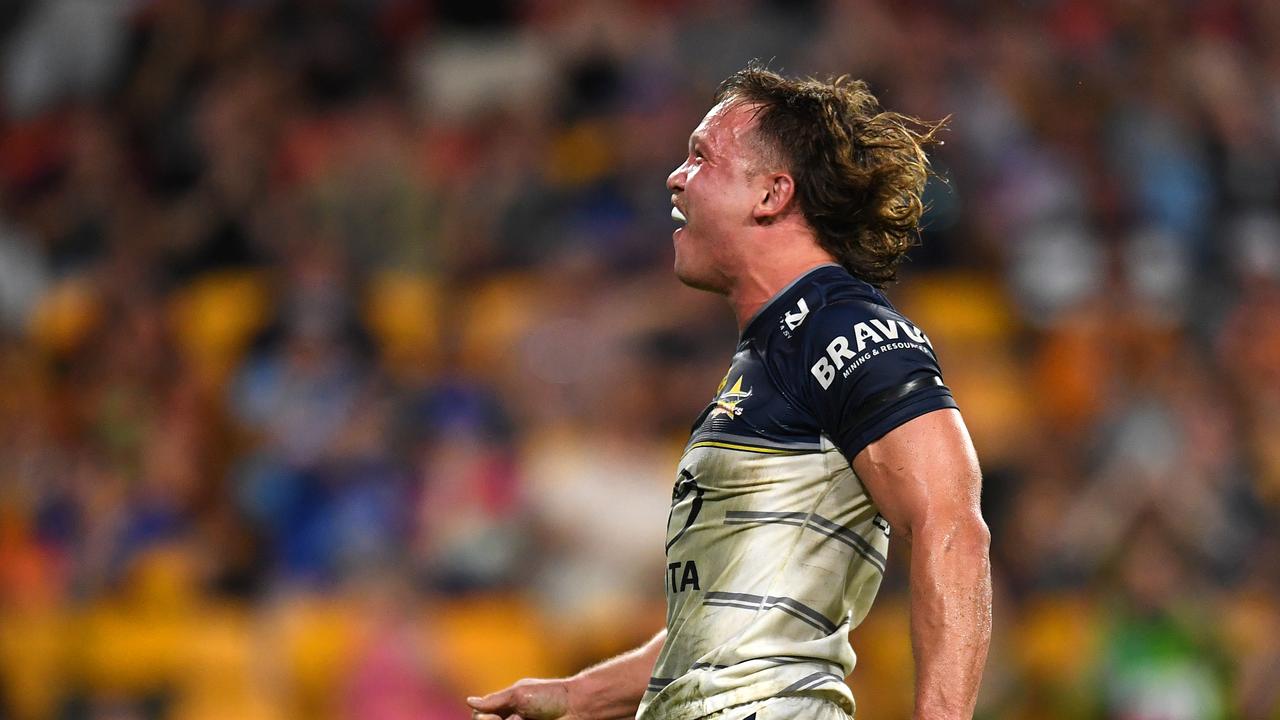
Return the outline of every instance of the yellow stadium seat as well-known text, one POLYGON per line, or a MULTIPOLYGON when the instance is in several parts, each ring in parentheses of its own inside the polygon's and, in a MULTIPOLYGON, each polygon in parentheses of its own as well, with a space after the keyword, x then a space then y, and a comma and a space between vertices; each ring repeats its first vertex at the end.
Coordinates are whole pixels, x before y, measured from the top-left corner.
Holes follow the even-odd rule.
POLYGON ((71 624, 64 612, 52 606, 7 611, 0 615, 0 686, 15 720, 33 720, 53 717, 60 693, 68 684, 68 643, 71 638, 71 624))
POLYGON ((534 278, 516 273, 491 278, 465 294, 464 307, 458 316, 452 316, 447 324, 451 332, 459 333, 461 359, 465 368, 486 374, 505 363, 520 336, 539 315, 537 299, 541 296, 534 278))
POLYGON ((289 691, 288 706, 290 716, 314 718, 334 717, 338 710, 338 694, 350 672, 362 635, 360 619, 351 605, 337 598, 296 597, 289 600, 279 611, 277 629, 280 634, 278 645, 289 691))
POLYGON ((438 361, 439 339, 440 290, 437 282, 426 276, 406 272, 386 271, 375 276, 370 282, 364 308, 365 320, 374 334, 390 369, 399 375, 430 371, 438 361))
POLYGON ((941 272, 913 277, 891 293, 895 304, 933 339, 954 343, 969 341, 992 343, 1008 341, 1016 328, 1016 321, 1011 312, 1009 301, 1002 292, 1002 282, 997 278, 962 272, 941 272))
POLYGON ((273 686, 272 657, 262 652, 265 646, 265 638, 256 636, 254 620, 249 611, 228 605, 208 607, 201 611, 198 622, 193 625, 187 652, 185 667, 172 717, 176 720, 220 720, 233 717, 239 720, 282 720, 286 716, 278 683, 273 686))
POLYGON ((227 270, 206 273, 175 292, 171 299, 169 315, 176 341, 202 378, 215 384, 221 382, 235 365, 253 337, 270 321, 270 293, 266 276, 256 271, 227 270))
POLYGON ((78 671, 90 688, 106 692, 143 693, 177 682, 187 661, 191 631, 199 621, 198 614, 195 560, 179 546, 156 548, 140 556, 129 572, 121 595, 91 606, 77 622, 76 641, 72 651, 78 671))
POLYGON ((52 287, 40 300, 32 313, 29 329, 34 344, 46 352, 61 354, 73 351, 97 325, 101 318, 101 312, 97 290, 88 278, 77 276, 64 279, 52 287))
POLYGON ((1069 596, 1047 596, 1036 600, 1024 609, 1021 619, 1015 624, 1013 642, 1014 654, 1021 668, 1036 681, 1058 684, 1076 683, 1093 665, 1099 653, 1100 631, 1096 609, 1084 598, 1069 596))
POLYGON ((554 138, 547 167, 548 180, 557 185, 576 186, 592 182, 615 167, 616 155, 608 129, 598 122, 589 121, 576 124, 554 138))
POLYGON ((424 625, 427 647, 434 650, 448 682, 465 694, 481 694, 507 685, 521 678, 554 675, 563 671, 553 659, 553 646, 557 641, 543 632, 541 619, 532 603, 519 596, 489 596, 448 601, 430 608, 424 625))

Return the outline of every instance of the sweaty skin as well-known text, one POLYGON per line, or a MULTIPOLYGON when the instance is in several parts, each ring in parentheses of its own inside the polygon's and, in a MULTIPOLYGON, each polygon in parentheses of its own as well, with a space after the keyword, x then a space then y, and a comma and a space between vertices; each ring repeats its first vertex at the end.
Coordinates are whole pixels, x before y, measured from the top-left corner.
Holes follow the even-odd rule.
POLYGON ((851 464, 896 532, 902 533, 911 545, 910 594, 912 644, 916 668, 915 718, 972 718, 987 653, 992 622, 989 532, 979 510, 980 474, 976 455, 960 414, 953 409, 933 411, 908 422, 866 447, 851 464))
POLYGON ((615 720, 633 718, 647 684, 650 672, 662 647, 666 634, 665 628, 644 645, 565 679, 527 679, 507 688, 483 697, 469 697, 467 702, 473 710, 473 720, 615 720))

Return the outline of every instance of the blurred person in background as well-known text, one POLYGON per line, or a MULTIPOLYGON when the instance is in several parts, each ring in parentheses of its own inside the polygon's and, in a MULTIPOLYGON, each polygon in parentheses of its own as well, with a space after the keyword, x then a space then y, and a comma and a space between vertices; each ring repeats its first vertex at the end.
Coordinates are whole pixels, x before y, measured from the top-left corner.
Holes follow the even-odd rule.
POLYGON ((667 528, 667 629, 639 648, 564 680, 526 680, 485 697, 467 699, 479 720, 636 717, 643 718, 848 718, 854 714, 853 697, 844 681, 856 662, 848 634, 867 615, 883 576, 891 526, 911 542, 911 642, 916 656, 916 717, 972 718, 992 625, 989 533, 979 511, 980 473, 971 441, 926 336, 896 311, 881 292, 917 235, 929 165, 924 152, 940 129, 882 109, 863 81, 791 80, 753 64, 720 83, 712 108, 690 137, 688 156, 666 181, 672 193, 676 276, 688 286, 727 296, 742 335, 728 373, 696 424, 679 466, 667 528))

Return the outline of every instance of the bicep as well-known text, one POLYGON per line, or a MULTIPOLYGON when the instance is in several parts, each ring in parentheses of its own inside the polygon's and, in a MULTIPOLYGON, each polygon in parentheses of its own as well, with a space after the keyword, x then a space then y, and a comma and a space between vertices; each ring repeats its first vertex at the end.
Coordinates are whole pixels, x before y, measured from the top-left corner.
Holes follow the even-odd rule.
POLYGON ((980 519, 980 469, 970 437, 958 410, 940 409, 919 416, 901 425, 865 447, 852 461, 853 468, 884 516, 895 530, 906 533, 908 538, 926 522, 961 522, 980 519))

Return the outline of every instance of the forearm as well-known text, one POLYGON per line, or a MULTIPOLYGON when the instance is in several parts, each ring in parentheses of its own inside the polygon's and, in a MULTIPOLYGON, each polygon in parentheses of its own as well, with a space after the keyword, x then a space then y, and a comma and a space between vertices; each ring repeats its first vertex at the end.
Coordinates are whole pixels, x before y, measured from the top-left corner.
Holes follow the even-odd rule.
POLYGON ((911 634, 916 667, 915 720, 947 720, 972 718, 991 635, 991 585, 988 531, 980 519, 961 523, 948 523, 938 527, 918 527, 912 537, 911 582, 911 634))
POLYGON ((612 720, 634 717, 642 697, 647 687, 651 673, 666 638, 665 628, 642 646, 580 672, 569 680, 570 704, 574 712, 586 720, 612 720))

